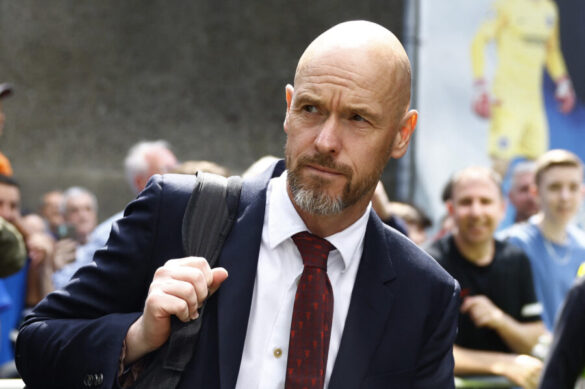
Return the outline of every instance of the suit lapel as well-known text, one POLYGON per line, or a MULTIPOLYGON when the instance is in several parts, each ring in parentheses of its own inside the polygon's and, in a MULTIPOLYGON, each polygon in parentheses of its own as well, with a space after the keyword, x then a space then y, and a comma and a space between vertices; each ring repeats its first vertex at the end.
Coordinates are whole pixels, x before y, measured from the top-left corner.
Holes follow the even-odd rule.
POLYGON ((392 281, 396 276, 389 255, 389 249, 382 223, 372 210, 369 220, 364 241, 364 248, 352 295, 340 346, 331 377, 329 387, 334 388, 359 388, 361 379, 367 370, 370 357, 375 351, 392 308, 394 295, 393 291, 394 287, 392 281))
POLYGON ((244 182, 241 193, 238 218, 224 246, 219 261, 219 265, 226 268, 230 275, 218 291, 218 336, 220 381, 222 389, 234 388, 236 383, 243 350, 257 268, 258 258, 263 226, 266 200, 266 190, 269 179, 273 176, 280 175, 285 165, 281 163, 273 170, 272 168, 254 180, 244 182))

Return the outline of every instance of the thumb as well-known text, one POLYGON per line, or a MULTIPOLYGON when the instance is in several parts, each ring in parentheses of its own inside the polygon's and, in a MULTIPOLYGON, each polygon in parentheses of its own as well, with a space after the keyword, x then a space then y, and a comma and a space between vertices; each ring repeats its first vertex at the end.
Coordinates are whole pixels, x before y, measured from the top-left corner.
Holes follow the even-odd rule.
POLYGON ((209 295, 212 295, 228 277, 228 273, 226 269, 224 268, 219 267, 211 269, 212 277, 212 281, 210 285, 209 286, 209 295))

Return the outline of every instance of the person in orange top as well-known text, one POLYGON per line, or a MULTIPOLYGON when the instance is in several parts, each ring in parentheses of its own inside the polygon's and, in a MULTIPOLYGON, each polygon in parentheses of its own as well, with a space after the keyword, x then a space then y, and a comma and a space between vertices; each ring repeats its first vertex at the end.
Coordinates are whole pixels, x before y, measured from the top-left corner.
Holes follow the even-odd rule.
MULTIPOLYGON (((12 86, 7 83, 1 83, 0 86, 0 136, 4 128, 5 116, 2 109, 2 100, 6 97, 12 94, 12 86)), ((0 152, 0 174, 7 176, 12 176, 13 173, 11 165, 8 159, 5 155, 0 152)))

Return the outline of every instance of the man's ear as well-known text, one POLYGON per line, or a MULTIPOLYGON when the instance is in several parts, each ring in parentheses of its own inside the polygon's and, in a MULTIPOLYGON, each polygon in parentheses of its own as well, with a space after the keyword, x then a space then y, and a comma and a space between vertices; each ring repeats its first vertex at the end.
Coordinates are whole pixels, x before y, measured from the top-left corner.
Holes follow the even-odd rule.
POLYGON ((286 113, 284 121, 284 129, 286 133, 287 131, 287 123, 289 115, 294 92, 294 89, 292 85, 288 84, 287 84, 285 88, 285 92, 286 104, 287 108, 286 109, 286 113))
POLYGON ((451 200, 447 200, 445 203, 445 205, 449 215, 452 216, 454 215, 454 210, 453 201, 451 200))
POLYGON ((540 198, 539 195, 538 184, 534 183, 534 184, 530 186, 530 191, 533 196, 538 199, 540 198))
POLYGON ((286 97, 287 109, 287 114, 290 109, 294 92, 294 88, 292 85, 288 84, 287 84, 285 88, 286 97))
POLYGON ((418 117, 418 112, 415 110, 409 110, 402 119, 400 123, 399 129, 395 137, 392 147, 391 153, 391 157, 396 159, 401 157, 405 154, 409 144, 410 140, 415 129, 418 117))

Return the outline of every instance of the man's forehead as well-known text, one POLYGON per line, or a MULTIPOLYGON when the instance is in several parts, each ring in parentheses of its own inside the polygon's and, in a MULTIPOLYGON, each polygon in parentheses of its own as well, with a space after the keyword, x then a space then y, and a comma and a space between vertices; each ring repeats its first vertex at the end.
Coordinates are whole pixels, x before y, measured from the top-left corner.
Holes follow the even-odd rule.
POLYGON ((453 198, 469 195, 469 191, 474 191, 479 190, 481 195, 485 195, 487 197, 495 195, 499 197, 500 191, 497 183, 488 176, 480 174, 469 174, 462 176, 454 182, 453 189, 453 198))
POLYGON ((13 185, 9 185, 4 183, 0 183, 0 192, 7 193, 15 193, 20 194, 20 191, 18 187, 13 185))
POLYGON ((557 166, 552 166, 541 173, 541 181, 547 180, 545 181, 561 180, 565 178, 570 178, 576 180, 582 181, 583 177, 583 170, 581 167, 564 165, 559 165, 557 166))

